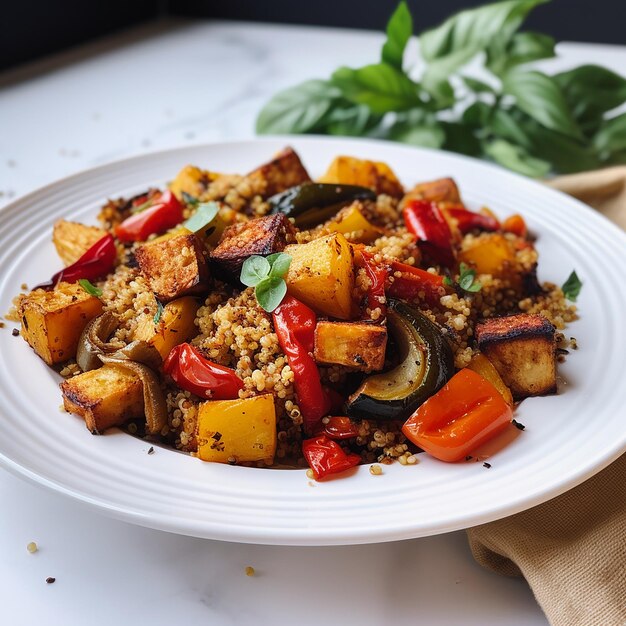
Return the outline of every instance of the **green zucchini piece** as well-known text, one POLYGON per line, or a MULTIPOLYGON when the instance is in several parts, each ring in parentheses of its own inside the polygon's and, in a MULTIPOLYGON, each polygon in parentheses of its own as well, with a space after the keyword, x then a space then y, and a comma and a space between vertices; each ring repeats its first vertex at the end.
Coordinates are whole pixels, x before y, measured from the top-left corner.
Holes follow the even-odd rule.
POLYGON ((272 214, 282 213, 290 218, 294 218, 296 226, 304 229, 316 226, 331 218, 344 206, 356 200, 376 200, 376 193, 369 188, 352 185, 325 184, 319 183, 304 183, 273 196, 268 200, 272 214))
POLYGON ((398 300, 390 299, 388 303, 387 319, 388 329, 393 336, 400 354, 400 362, 396 367, 386 372, 367 377, 348 401, 347 412, 350 417, 362 419, 406 419, 426 400, 437 392, 454 374, 454 360, 452 350, 438 327, 419 311, 398 300))

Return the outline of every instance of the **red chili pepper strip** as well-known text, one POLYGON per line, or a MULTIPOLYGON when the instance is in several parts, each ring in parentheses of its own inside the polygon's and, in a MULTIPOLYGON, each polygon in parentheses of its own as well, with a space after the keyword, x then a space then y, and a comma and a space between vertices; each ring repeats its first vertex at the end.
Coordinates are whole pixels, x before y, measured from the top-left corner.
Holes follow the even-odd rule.
POLYGON ((322 387, 316 363, 310 355, 314 349, 314 334, 317 321, 316 315, 313 310, 288 294, 272 314, 274 327, 282 350, 286 356, 290 367, 294 373, 294 386, 306 431, 311 433, 315 431, 321 420, 330 411, 330 400, 322 387))
POLYGON ((359 427, 348 417, 330 417, 324 428, 324 432, 328 438, 339 440, 354 438, 359 435, 359 427))
POLYGON ((117 254, 113 235, 107 234, 94 244, 74 263, 53 275, 49 282, 39 285, 34 288, 52 289, 60 282, 74 283, 81 279, 94 280, 103 277, 113 270, 117 254))
POLYGON ((304 440, 302 444, 302 450, 305 457, 314 474, 315 478, 319 480, 326 476, 344 471, 353 467, 359 464, 361 460, 360 456, 356 454, 347 454, 336 442, 331 440, 325 435, 320 435, 310 439, 304 440))
POLYGON ((209 398, 217 400, 228 400, 238 398, 238 392, 244 387, 243 382, 236 374, 234 370, 209 361, 195 348, 186 342, 172 348, 163 365, 163 371, 171 377, 179 387, 202 398, 209 398))
POLYGON ((406 301, 414 301, 418 299, 423 299, 430 304, 434 305, 438 304, 444 287, 443 276, 432 274, 424 270, 405 264, 395 261, 391 262, 391 277, 393 277, 393 281, 388 283, 387 288, 387 294, 392 297, 399 298, 406 301))
POLYGON ((436 203, 419 200, 413 200, 408 202, 403 210, 403 217, 408 230, 415 234, 423 251, 434 261, 445 266, 450 267, 455 264, 455 257, 452 247, 452 235, 449 225, 436 203))
POLYGON ((528 231, 526 223, 522 216, 518 214, 514 214, 507 218, 502 224, 502 228, 505 232, 509 232, 514 234, 521 238, 526 238, 528 234, 528 231))
POLYGON ((472 230, 495 231, 499 230, 500 226, 499 222, 493 217, 470 211, 464 208, 455 208, 444 209, 448 215, 456 220, 457 226, 462 234, 466 234, 472 230))
POLYGON ((355 256, 357 264, 364 269, 372 284, 368 289, 366 295, 366 306, 372 311, 377 308, 381 308, 381 314, 380 321, 383 320, 386 314, 386 307, 385 284, 389 274, 389 267, 374 263, 372 255, 362 250, 360 255, 355 256))
POLYGON ((464 369, 459 372, 434 395, 424 402, 402 427, 403 434, 412 442, 439 460, 450 462, 459 461, 476 448, 505 429, 513 417, 512 410, 494 386, 478 374, 468 369, 464 369))
POLYGON ((119 240, 124 242, 145 241, 150 235, 164 232, 183 221, 183 206, 176 197, 169 191, 165 191, 154 199, 152 206, 129 217, 115 227, 115 234, 119 240))

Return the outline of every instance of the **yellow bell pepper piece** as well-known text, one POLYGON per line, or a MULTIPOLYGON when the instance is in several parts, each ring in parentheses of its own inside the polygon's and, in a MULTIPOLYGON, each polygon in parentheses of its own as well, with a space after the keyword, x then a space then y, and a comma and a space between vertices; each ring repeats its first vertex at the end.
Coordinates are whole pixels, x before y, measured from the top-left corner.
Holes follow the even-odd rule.
POLYGON ((498 391, 500 393, 507 404, 513 405, 513 398, 511 392, 502 379, 495 367, 485 355, 479 353, 474 356, 467 367, 481 376, 493 385, 498 391))

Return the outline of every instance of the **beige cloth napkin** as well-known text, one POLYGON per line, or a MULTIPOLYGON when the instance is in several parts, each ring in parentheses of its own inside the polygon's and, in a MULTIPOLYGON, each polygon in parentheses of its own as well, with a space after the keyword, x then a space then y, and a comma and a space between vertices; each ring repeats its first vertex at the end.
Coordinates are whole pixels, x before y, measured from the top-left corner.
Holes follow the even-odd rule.
MULTIPOLYGON (((524 512, 467 530, 470 546, 477 563, 502 575, 525 577, 552 626, 626 626, 626 454, 597 475, 563 495, 524 512)), ((626 229, 626 166, 556 178, 548 184, 589 204, 626 229)))

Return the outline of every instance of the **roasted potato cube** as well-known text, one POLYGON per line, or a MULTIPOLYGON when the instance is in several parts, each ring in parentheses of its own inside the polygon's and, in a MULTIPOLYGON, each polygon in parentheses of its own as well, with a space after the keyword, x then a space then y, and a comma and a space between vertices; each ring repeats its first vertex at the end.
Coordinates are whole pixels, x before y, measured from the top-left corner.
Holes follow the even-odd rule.
POLYGON ((170 190, 179 200, 184 201, 184 197, 183 192, 194 198, 200 198, 204 193, 209 185, 222 175, 220 174, 204 170, 192 165, 188 165, 182 168, 175 178, 169 185, 170 190))
POLYGON ((318 181, 322 183, 343 184, 357 185, 371 188, 378 194, 386 194, 398 198, 403 195, 404 189, 392 170, 384 162, 375 162, 347 156, 338 156, 333 161, 324 175, 318 181))
POLYGON ((103 367, 80 374, 62 382, 60 386, 62 391, 64 407, 68 412, 82 416, 91 434, 99 434, 108 428, 122 424, 128 420, 144 416, 143 385, 139 377, 129 370, 112 364, 107 364, 103 367))
POLYGON ((152 317, 144 316, 138 324, 133 334, 133 340, 142 340, 155 346, 164 361, 172 348, 181 343, 187 342, 197 334, 198 330, 194 322, 201 301, 192 296, 186 296, 172 301, 165 305, 159 321, 156 325, 152 317))
POLYGON ((353 249, 341 233, 335 233, 304 244, 288 246, 284 251, 293 257, 285 279, 289 293, 306 304, 318 313, 343 320, 350 319, 353 309, 352 293, 355 279, 353 249))
POLYGON ((358 200, 351 205, 340 211, 336 218, 325 225, 332 232, 339 232, 354 242, 368 243, 382 235, 382 230, 377 227, 367 220, 362 211, 362 205, 358 200))
POLYGON ((459 204, 462 202, 458 188, 455 182, 452 178, 444 178, 436 180, 418 184, 405 195, 402 201, 403 204, 410 200, 422 200, 440 203, 448 203, 459 204))
POLYGON ((387 338, 387 331, 385 327, 366 323, 335 322, 321 321, 316 325, 314 354, 315 360, 320 363, 341 365, 364 371, 380 370, 384 367, 387 338))
POLYGON ((287 243, 295 241, 295 228, 286 216, 282 214, 277 214, 258 218, 246 222, 234 224, 226 229, 218 245, 210 254, 211 260, 238 279, 244 262, 250 255, 266 255, 284 250, 287 243))
POLYGON ((54 290, 48 291, 37 289, 28 294, 21 296, 17 308, 21 321, 21 335, 41 358, 49 365, 63 362, 75 357, 80 335, 88 322, 102 312, 102 302, 96 297, 89 295, 80 285, 61 282, 54 290))
POLYGON ((99 240, 106 235, 106 231, 99 228, 65 220, 59 220, 54 224, 53 231, 53 242, 60 257, 66 266, 70 265, 76 261, 91 247, 99 240))
POLYGON ((208 289, 209 273, 203 246, 195 234, 182 234, 177 236, 158 240, 144 244, 136 249, 135 255, 141 271, 149 283, 152 290, 160 301, 167 302, 182 296, 202 293, 208 289))
POLYGON ((265 461, 269 464, 273 462, 276 446, 276 421, 274 401, 272 393, 243 399, 206 401, 199 406, 196 435, 197 445, 197 455, 201 460, 226 463, 265 461))
POLYGON ((264 164, 246 175, 246 178, 254 189, 258 189, 260 195, 266 198, 281 192, 289 188, 311 180, 309 175, 293 148, 287 147, 279 153, 269 162, 264 164))
POLYGON ((495 367, 502 379, 513 395, 514 399, 519 400, 529 396, 544 395, 556 392, 556 339, 554 326, 543 316, 536 314, 520 314, 490 319, 476 324, 475 334, 479 349, 495 367))

